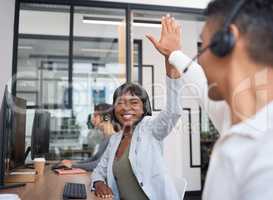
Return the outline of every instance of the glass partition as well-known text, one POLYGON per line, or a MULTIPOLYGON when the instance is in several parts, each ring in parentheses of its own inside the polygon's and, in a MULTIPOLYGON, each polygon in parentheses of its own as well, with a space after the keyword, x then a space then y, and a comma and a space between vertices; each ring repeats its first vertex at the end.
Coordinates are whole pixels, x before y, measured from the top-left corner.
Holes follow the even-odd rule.
POLYGON ((76 120, 81 127, 80 139, 83 143, 78 147, 85 146, 89 148, 94 148, 100 141, 101 137, 98 132, 93 129, 88 130, 86 124, 88 117, 88 115, 94 113, 94 106, 100 103, 105 103, 112 104, 112 98, 114 91, 118 86, 126 81, 125 52, 125 11, 121 9, 108 9, 92 7, 74 7, 74 22, 73 53, 73 112, 76 120))
POLYGON ((32 126, 35 109, 43 109, 48 110, 51 114, 50 141, 50 150, 49 159, 56 159, 66 158, 71 159, 79 159, 85 157, 90 157, 94 152, 102 136, 93 129, 88 129, 86 124, 88 115, 93 113, 94 106, 100 103, 107 103, 112 104, 112 96, 114 91, 118 86, 126 81, 125 30, 125 9, 107 9, 91 7, 74 7, 71 16, 71 6, 21 3, 20 8, 20 15, 18 49, 16 84, 16 95, 27 100, 28 111, 27 130, 27 144, 30 145, 30 140, 32 132, 32 126), (70 60, 72 60, 72 64, 70 67, 70 60))

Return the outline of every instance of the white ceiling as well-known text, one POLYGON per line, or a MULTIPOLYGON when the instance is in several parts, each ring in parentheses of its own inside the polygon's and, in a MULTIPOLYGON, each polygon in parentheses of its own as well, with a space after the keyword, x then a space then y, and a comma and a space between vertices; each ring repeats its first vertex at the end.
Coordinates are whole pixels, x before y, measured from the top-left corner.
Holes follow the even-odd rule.
POLYGON ((150 1, 144 0, 98 0, 96 1, 101 1, 118 2, 130 3, 145 4, 157 5, 168 6, 182 7, 193 8, 204 9, 210 1, 211 0, 148 0, 150 1))

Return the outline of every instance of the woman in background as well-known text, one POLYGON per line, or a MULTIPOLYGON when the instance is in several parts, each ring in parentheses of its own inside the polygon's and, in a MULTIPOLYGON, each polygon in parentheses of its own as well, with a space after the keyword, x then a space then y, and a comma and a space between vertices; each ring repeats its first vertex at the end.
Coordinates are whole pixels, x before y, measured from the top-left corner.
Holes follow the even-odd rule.
MULTIPOLYGON (((63 160, 62 163, 66 166, 70 168, 72 167, 75 168, 80 168, 89 171, 93 171, 99 163, 100 159, 104 152, 108 144, 109 140, 109 139, 114 132, 114 130, 111 120, 112 122, 112 105, 104 103, 103 103, 96 105, 94 108, 94 113, 91 119, 91 122, 94 128, 101 134, 102 134, 102 139, 99 145, 98 149, 92 157, 88 159, 81 161, 73 163, 69 160, 63 160)), ((88 123, 90 123, 89 120, 88 123)))

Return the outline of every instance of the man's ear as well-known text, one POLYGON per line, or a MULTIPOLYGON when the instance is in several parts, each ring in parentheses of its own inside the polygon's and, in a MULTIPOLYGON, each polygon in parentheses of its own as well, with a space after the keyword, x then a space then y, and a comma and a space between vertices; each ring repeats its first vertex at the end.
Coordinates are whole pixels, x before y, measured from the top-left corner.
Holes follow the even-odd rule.
POLYGON ((242 34, 237 25, 233 24, 231 24, 230 27, 230 31, 233 35, 235 43, 234 45, 233 52, 237 52, 239 53, 238 55, 242 53, 242 50, 246 48, 246 43, 248 43, 248 41, 247 41, 245 36, 242 34))
POLYGON ((229 27, 230 32, 233 34, 235 41, 236 43, 238 41, 241 35, 240 36, 240 32, 238 26, 234 25, 236 24, 231 24, 229 27))

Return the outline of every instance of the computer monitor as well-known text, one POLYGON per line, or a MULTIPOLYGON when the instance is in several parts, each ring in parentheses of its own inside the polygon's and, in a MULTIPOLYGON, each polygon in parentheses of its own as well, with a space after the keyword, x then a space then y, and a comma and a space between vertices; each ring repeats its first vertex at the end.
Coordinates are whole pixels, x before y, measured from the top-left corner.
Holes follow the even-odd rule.
POLYGON ((7 86, 6 86, 3 99, 2 101, 0 115, 0 189, 3 189, 22 186, 26 185, 24 184, 19 184, 5 185, 4 182, 5 177, 8 173, 9 171, 9 167, 10 153, 9 155, 10 149, 9 140, 11 133, 12 126, 11 123, 11 116, 12 111, 11 106, 12 98, 8 90, 7 86))
POLYGON ((10 118, 9 113, 10 113, 8 104, 7 100, 8 96, 8 92, 6 87, 5 90, 5 91, 1 106, 0 119, 0 148, 1 146, 0 153, 0 187, 4 185, 4 180, 7 168, 7 163, 8 155, 7 157, 8 147, 9 122, 10 118))
POLYGON ((9 154, 10 162, 9 164, 10 170, 14 169, 25 164, 25 150, 26 120, 26 100, 23 99, 18 97, 12 97, 13 101, 11 103, 11 134, 9 138, 9 154))
POLYGON ((33 159, 36 157, 44 157, 48 154, 49 150, 50 127, 50 113, 46 111, 36 110, 33 122, 32 134, 31 141, 31 158, 33 159))

